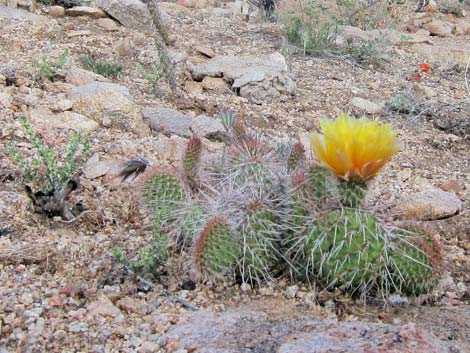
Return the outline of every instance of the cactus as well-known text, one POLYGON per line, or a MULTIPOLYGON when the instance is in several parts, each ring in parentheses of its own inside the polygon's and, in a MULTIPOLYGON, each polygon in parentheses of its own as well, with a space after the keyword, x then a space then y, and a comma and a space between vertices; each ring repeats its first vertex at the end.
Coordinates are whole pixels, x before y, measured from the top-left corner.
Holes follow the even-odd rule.
POLYGON ((346 209, 332 211, 327 214, 324 219, 312 223, 305 233, 305 264, 308 268, 310 276, 318 279, 329 287, 340 287, 353 293, 359 292, 364 293, 373 288, 377 287, 378 282, 385 278, 388 261, 387 248, 387 240, 384 229, 374 217, 358 210, 346 209))
POLYGON ((287 160, 287 168, 288 172, 292 172, 299 168, 299 167, 305 158, 305 149, 302 143, 301 142, 297 142, 293 145, 287 160))
POLYGON ((196 185, 199 165, 201 155, 202 145, 201 140, 197 137, 193 137, 188 141, 183 160, 183 167, 185 174, 187 180, 190 187, 194 189, 196 185))
POLYGON ((357 208, 362 202, 366 194, 367 190, 367 186, 364 182, 348 181, 340 181, 338 185, 339 187, 339 193, 341 202, 344 207, 357 208))
POLYGON ((267 204, 260 200, 252 200, 246 207, 247 211, 245 220, 238 229, 243 245, 243 255, 240 264, 240 272, 243 282, 254 283, 258 283, 272 278, 272 272, 279 261, 279 250, 280 234, 275 211, 267 204))
POLYGON ((214 217, 207 222, 204 228, 194 242, 192 254, 196 270, 207 277, 220 277, 235 268, 241 254, 242 250, 240 242, 233 236, 229 226, 225 220, 218 217, 214 217))
POLYGON ((174 171, 170 169, 153 168, 146 176, 143 187, 143 197, 148 206, 153 213, 156 222, 165 222, 170 218, 172 213, 176 210, 184 199, 184 192, 181 181, 174 171))
POLYGON ((319 201, 323 201, 328 198, 335 198, 337 193, 338 181, 329 169, 322 167, 318 166, 314 166, 309 170, 308 175, 309 185, 311 190, 311 194, 313 198, 319 201))
POLYGON ((175 239, 178 246, 182 249, 186 248, 186 246, 192 244, 202 229, 206 222, 208 217, 207 211, 200 203, 189 200, 171 214, 173 219, 172 223, 173 227, 170 231, 171 236, 175 239))
POLYGON ((398 230, 400 236, 395 242, 395 246, 390 255, 391 258, 390 271, 394 286, 391 290, 396 291, 409 296, 416 296, 430 292, 437 283, 437 279, 442 267, 442 247, 439 241, 435 238, 415 229, 410 230, 398 230))

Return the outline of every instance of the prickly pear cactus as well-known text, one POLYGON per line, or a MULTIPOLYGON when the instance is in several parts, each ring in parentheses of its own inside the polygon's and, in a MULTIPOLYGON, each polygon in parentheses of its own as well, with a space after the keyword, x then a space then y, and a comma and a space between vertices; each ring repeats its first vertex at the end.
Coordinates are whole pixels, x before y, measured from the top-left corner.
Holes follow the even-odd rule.
POLYGON ((328 198, 337 198, 338 189, 338 182, 329 169, 323 167, 315 166, 309 170, 308 175, 308 179, 312 197, 318 200, 321 202, 328 198))
POLYGON ((293 145, 287 160, 287 170, 288 172, 292 172, 296 170, 300 167, 302 163, 305 159, 305 149, 302 143, 301 142, 297 142, 293 145))
POLYGON ((184 200, 184 192, 182 184, 175 172, 169 169, 159 169, 157 168, 149 172, 144 182, 143 191, 143 197, 148 206, 153 212, 156 221, 165 221, 170 217, 172 212, 179 207, 179 204, 184 200))
POLYGON ((223 218, 214 217, 208 221, 203 229, 195 240, 192 253, 196 270, 203 275, 207 277, 220 277, 234 270, 242 252, 242 246, 238 239, 235 238, 227 222, 223 218))
POLYGON ((194 188, 197 182, 197 177, 202 148, 202 144, 201 140, 197 137, 193 137, 188 141, 183 159, 183 167, 185 174, 187 180, 190 187, 194 188))
POLYGON ((240 262, 240 273, 243 281, 249 283, 259 283, 272 278, 272 273, 280 259, 279 252, 280 234, 275 212, 267 205, 258 200, 253 200, 247 207, 247 213, 244 221, 237 230, 243 244, 243 251, 242 258, 240 262))
POLYGON ((390 253, 391 263, 389 267, 394 286, 391 290, 410 296, 417 296, 428 293, 434 288, 437 283, 442 267, 442 246, 437 239, 415 229, 411 231, 401 230, 397 231, 401 236, 395 241, 395 245, 390 253))
POLYGON ((356 208, 360 206, 365 197, 367 191, 367 187, 365 183, 361 182, 347 181, 340 181, 338 185, 339 193, 341 202, 344 207, 356 208))
POLYGON ((329 212, 324 219, 317 222, 310 228, 305 249, 308 262, 311 267, 312 275, 329 287, 339 287, 349 291, 363 293, 375 287, 379 281, 383 279, 386 272, 386 267, 388 263, 387 246, 385 231, 376 218, 359 210, 342 209, 329 212))

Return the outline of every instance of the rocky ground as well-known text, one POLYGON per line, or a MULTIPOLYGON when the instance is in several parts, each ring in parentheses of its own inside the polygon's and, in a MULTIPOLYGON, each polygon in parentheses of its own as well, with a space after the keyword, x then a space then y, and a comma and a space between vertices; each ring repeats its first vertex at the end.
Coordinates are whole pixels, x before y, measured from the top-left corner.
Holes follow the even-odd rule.
MULTIPOLYGON (((470 177, 470 92, 466 88, 465 71, 470 55, 470 18, 449 16, 440 12, 414 13, 410 2, 396 6, 401 19, 400 32, 386 32, 393 45, 390 60, 382 65, 360 66, 349 60, 306 57, 297 53, 281 56, 282 34, 281 25, 239 15, 238 3, 177 2, 159 4, 172 43, 168 52, 175 63, 178 93, 172 94, 169 85, 161 81, 156 97, 136 63, 147 65, 159 59, 153 34, 141 30, 148 18, 100 0, 104 12, 93 7, 74 11, 42 6, 28 10, 0 6, 0 348, 0 352, 233 352, 367 351, 402 352, 470 352, 470 177), (389 219, 402 215, 424 220, 439 235, 445 250, 445 273, 438 289, 431 296, 407 303, 361 303, 337 294, 322 294, 282 279, 263 288, 242 290, 236 285, 189 285, 182 260, 176 259, 169 265, 170 274, 152 288, 115 264, 109 250, 118 245, 133 254, 150 239, 150 222, 134 191, 138 181, 122 183, 116 178, 124 159, 141 156, 154 165, 178 164, 184 143, 194 132, 203 137, 207 156, 220 152, 222 127, 215 117, 224 110, 239 112, 250 125, 275 138, 299 137, 307 146, 310 132, 318 129, 320 117, 333 117, 344 111, 372 116, 391 123, 398 130, 403 149, 375 180, 367 202, 389 219), (25 114, 47 142, 61 149, 73 128, 92 133, 92 155, 84 167, 79 189, 72 194, 72 201, 84 204, 87 211, 71 223, 33 213, 24 191, 21 177, 8 152, 8 145, 14 142, 22 153, 32 155, 31 146, 20 129, 19 118, 25 114), (111 80, 82 69, 78 58, 86 53, 123 66, 122 77, 111 80), (38 70, 32 63, 44 56, 55 60, 67 49, 67 62, 53 82, 36 79, 38 70), (425 111, 421 114, 399 114, 389 109, 392 96, 410 89, 425 111), (178 297, 192 306, 188 309, 174 298, 178 297), (420 65, 430 63, 431 71, 424 72, 420 65), (207 326, 221 328, 209 332, 207 326), (189 315, 192 307, 200 311, 189 315)), ((342 38, 373 37, 378 33, 345 27, 342 38)))

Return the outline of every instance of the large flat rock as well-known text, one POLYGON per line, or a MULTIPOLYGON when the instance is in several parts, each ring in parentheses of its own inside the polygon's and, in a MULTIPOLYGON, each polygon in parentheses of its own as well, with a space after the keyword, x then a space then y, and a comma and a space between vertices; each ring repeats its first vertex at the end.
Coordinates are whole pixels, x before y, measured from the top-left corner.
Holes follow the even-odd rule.
POLYGON ((166 335, 167 339, 177 343, 179 348, 195 353, 248 353, 261 352, 294 353, 337 353, 341 352, 356 353, 376 352, 399 353, 439 353, 462 352, 459 349, 441 341, 427 331, 412 324, 400 326, 362 322, 350 322, 346 323, 314 318, 283 320, 274 320, 268 315, 262 312, 252 311, 231 311, 220 314, 204 311, 200 311, 189 315, 181 322, 171 328, 166 335))

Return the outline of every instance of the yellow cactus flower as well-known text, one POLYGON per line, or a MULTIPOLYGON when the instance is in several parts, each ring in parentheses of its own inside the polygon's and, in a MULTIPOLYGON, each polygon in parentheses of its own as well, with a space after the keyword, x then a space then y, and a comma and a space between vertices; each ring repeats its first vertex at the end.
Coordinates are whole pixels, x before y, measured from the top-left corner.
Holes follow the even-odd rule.
POLYGON ((379 124, 378 122, 363 118, 358 119, 352 118, 345 114, 341 114, 336 120, 330 120, 322 119, 320 124, 323 135, 315 134, 312 137, 311 143, 313 151, 319 160, 339 177, 346 180, 366 181, 376 175, 383 166, 399 149, 397 138, 397 133, 387 124, 379 124))

